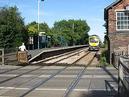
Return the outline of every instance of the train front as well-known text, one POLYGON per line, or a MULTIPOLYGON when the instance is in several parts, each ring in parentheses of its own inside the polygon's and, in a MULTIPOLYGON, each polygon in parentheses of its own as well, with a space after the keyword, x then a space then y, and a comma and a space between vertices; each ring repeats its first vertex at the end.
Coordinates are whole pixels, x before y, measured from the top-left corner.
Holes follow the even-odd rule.
POLYGON ((99 49, 99 38, 96 36, 90 36, 89 39, 89 50, 92 51, 98 51, 99 49))

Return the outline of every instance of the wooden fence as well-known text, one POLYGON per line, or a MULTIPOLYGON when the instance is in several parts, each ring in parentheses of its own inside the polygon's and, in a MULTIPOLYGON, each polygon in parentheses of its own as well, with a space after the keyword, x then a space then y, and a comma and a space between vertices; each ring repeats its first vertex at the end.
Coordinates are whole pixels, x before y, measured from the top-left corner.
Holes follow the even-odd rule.
POLYGON ((113 53, 112 59, 112 63, 114 66, 114 67, 118 69, 118 97, 129 97, 129 57, 128 53, 124 53, 122 52, 116 53, 117 52, 113 53))
POLYGON ((119 97, 129 97, 129 57, 128 57, 122 56, 124 57, 120 57, 118 67, 118 93, 119 97))
POLYGON ((0 49, 0 65, 17 65, 18 63, 16 53, 17 55, 17 48, 12 48, 8 49, 0 49))
POLYGON ((0 64, 3 65, 5 64, 4 55, 4 49, 0 49, 0 64))

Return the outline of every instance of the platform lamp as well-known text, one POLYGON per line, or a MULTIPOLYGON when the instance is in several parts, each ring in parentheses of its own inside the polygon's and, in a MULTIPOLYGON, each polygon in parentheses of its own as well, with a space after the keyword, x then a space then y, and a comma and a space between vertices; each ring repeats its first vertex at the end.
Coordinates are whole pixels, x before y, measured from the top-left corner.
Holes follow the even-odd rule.
MULTIPOLYGON (((40 1, 45 1, 43 0, 38 0, 38 33, 40 31, 39 24, 39 17, 40 13, 39 9, 40 5, 40 1)), ((38 36, 38 50, 39 48, 39 34, 38 36)))

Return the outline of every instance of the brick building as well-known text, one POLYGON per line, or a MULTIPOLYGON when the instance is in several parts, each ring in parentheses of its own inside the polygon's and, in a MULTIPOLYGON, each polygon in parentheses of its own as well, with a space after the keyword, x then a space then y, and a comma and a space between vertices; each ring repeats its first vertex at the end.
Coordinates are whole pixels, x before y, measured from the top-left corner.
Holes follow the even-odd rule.
POLYGON ((126 53, 127 53, 128 49, 129 41, 129 0, 118 0, 112 3, 112 4, 105 8, 104 13, 104 18, 106 22, 106 23, 105 27, 106 25, 108 43, 108 48, 110 60, 110 64, 111 63, 112 53, 115 52, 122 51, 126 53))

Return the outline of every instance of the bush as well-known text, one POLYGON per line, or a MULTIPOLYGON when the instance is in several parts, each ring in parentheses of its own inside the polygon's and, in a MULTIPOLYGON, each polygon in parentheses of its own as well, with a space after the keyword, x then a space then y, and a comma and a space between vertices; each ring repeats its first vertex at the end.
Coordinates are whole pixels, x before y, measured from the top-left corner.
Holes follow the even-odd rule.
POLYGON ((103 50, 100 56, 100 62, 99 66, 105 66, 109 65, 108 62, 108 50, 103 50))

